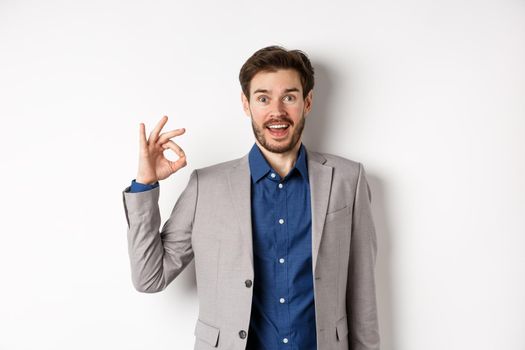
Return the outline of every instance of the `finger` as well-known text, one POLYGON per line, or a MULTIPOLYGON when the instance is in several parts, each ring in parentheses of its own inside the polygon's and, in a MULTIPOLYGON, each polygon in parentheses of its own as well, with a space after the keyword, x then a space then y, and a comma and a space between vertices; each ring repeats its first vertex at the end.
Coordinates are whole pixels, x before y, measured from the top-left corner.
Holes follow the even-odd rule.
POLYGON ((156 143, 163 144, 169 139, 173 137, 181 135, 185 132, 185 128, 179 128, 181 129, 176 129, 162 134, 160 135, 156 143))
POLYGON ((187 165, 187 162, 186 157, 182 157, 177 160, 178 161, 172 162, 174 161, 169 161, 170 168, 171 168, 173 172, 175 172, 181 168, 187 165))
POLYGON ((145 127, 144 123, 140 123, 139 128, 139 144, 141 149, 146 148, 147 142, 145 132, 145 127))
POLYGON ((168 117, 167 116, 163 116, 159 121, 155 127, 150 134, 149 138, 148 140, 150 145, 156 143, 158 136, 162 128, 166 123, 168 119, 168 117))
POLYGON ((187 160, 183 150, 174 142, 170 140, 166 142, 161 146, 165 149, 170 149, 176 153, 180 157, 175 162, 171 161, 168 160, 170 166, 173 171, 174 172, 183 167, 187 165, 187 160))
POLYGON ((179 146, 174 142, 170 140, 168 140, 161 146, 165 149, 170 149, 176 153, 180 158, 185 157, 185 154, 181 147, 179 146))

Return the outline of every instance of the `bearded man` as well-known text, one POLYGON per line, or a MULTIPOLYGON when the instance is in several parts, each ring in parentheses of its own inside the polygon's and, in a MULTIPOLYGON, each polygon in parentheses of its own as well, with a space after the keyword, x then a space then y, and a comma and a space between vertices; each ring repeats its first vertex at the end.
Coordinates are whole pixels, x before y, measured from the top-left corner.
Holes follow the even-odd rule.
POLYGON ((240 69, 241 99, 244 111, 251 120, 255 143, 243 157, 193 170, 186 187, 176 202, 170 216, 161 228, 159 205, 159 183, 186 165, 186 157, 182 148, 170 139, 185 133, 183 128, 160 133, 168 118, 162 118, 146 139, 144 123, 139 125, 140 153, 137 177, 122 192, 128 228, 127 234, 132 280, 135 288, 140 292, 151 293, 162 291, 195 259, 199 312, 195 327, 195 349, 269 349, 318 350, 327 349, 378 350, 380 344, 377 314, 374 270, 377 250, 376 234, 371 211, 371 192, 362 163, 335 155, 308 150, 301 140, 307 117, 313 106, 314 69, 306 54, 299 50, 287 50, 277 45, 257 50, 240 69), (169 148, 179 155, 178 161, 170 161, 162 154, 169 148))

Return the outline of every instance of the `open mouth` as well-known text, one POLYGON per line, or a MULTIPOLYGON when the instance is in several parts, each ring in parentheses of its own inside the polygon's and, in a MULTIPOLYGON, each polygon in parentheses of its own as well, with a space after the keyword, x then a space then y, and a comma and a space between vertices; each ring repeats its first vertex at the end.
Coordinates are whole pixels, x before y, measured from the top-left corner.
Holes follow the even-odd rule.
POLYGON ((267 128, 272 136, 278 137, 282 137, 287 135, 290 124, 286 123, 277 123, 269 125, 265 128, 267 128))

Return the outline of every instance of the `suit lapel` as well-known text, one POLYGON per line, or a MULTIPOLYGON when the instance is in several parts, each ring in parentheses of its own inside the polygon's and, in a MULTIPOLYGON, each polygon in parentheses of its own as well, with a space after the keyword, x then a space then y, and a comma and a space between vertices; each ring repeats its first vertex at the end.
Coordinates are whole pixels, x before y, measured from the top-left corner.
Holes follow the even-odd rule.
POLYGON ((233 209, 239 225, 242 239, 243 238, 242 247, 247 249, 249 256, 251 266, 253 270, 253 247, 252 232, 251 209, 251 181, 248 157, 249 154, 245 154, 230 170, 229 175, 229 183, 232 199, 233 209))
POLYGON ((307 150, 307 158, 309 179, 311 196, 312 226, 312 270, 315 277, 316 266, 319 248, 323 232, 324 221, 326 216, 332 181, 332 167, 323 165, 326 161, 326 160, 320 153, 307 150))

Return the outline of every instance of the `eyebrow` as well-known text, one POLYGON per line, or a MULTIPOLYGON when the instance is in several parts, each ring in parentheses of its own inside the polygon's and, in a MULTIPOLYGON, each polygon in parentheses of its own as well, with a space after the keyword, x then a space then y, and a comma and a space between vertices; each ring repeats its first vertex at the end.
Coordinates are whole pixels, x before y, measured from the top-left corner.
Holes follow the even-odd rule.
MULTIPOLYGON (((272 90, 262 89, 258 89, 254 91, 253 94, 260 93, 267 93, 271 91, 272 90)), ((292 92, 299 92, 299 89, 294 87, 295 88, 288 88, 284 90, 285 93, 292 92)))

